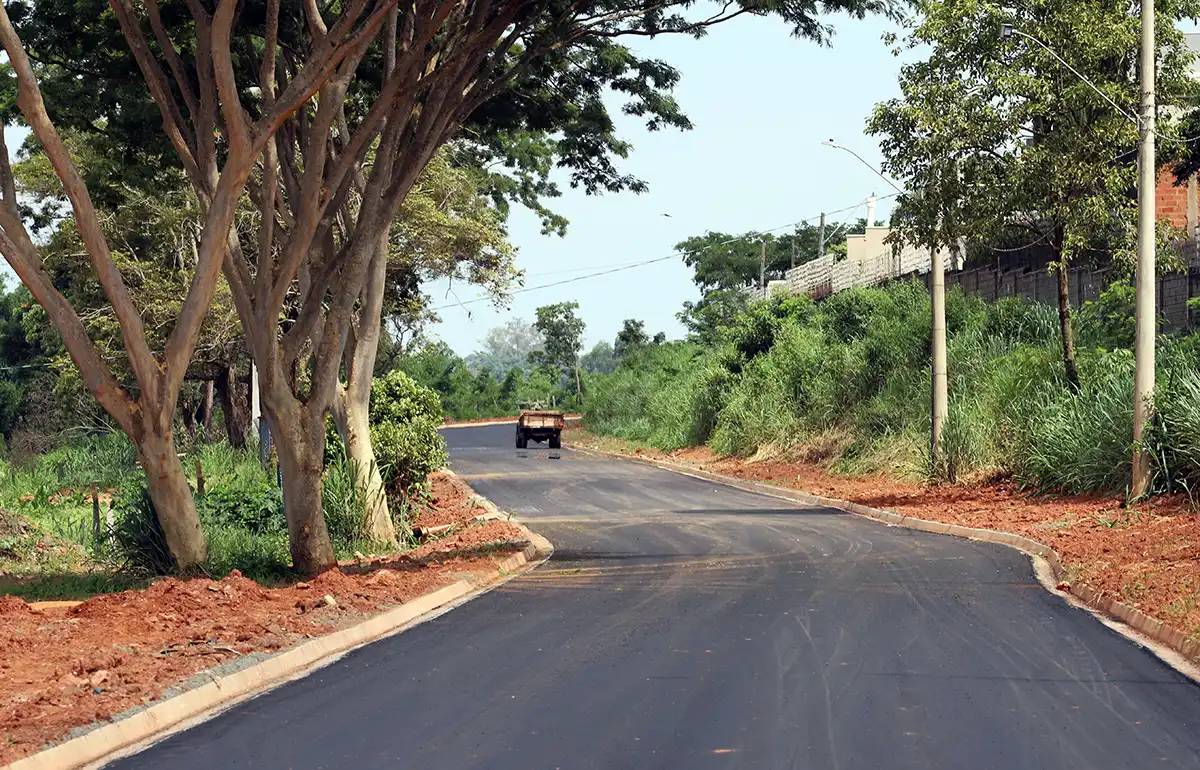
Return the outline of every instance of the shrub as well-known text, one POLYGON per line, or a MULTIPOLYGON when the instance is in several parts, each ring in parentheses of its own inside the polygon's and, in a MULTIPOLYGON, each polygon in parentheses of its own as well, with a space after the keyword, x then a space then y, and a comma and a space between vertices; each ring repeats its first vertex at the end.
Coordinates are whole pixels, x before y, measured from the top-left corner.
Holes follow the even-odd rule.
POLYGON ((118 556, 135 570, 153 575, 170 574, 174 569, 174 560, 170 553, 152 501, 145 487, 134 487, 122 491, 114 501, 114 518, 113 539, 118 556))
POLYGON ((208 482, 204 495, 196 495, 197 508, 203 523, 230 526, 256 534, 285 529, 287 524, 284 516, 282 489, 269 481, 260 471, 259 478, 246 479, 234 477, 222 483, 208 482))
POLYGON ((372 445, 385 482, 392 488, 405 489, 424 482, 428 474, 442 467, 448 457, 444 440, 438 432, 442 419, 442 411, 439 397, 433 390, 418 385, 407 375, 399 371, 393 371, 373 382, 370 408, 372 445))

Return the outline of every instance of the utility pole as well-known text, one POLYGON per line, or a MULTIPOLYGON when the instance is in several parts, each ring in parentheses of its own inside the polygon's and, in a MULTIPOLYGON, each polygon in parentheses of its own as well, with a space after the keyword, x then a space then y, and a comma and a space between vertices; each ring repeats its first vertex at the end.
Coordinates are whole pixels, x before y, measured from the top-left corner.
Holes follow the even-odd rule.
POLYGON ((791 242, 791 257, 790 266, 793 270, 796 266, 796 251, 797 253, 796 244, 796 235, 794 232, 791 242))
POLYGON ((765 280, 766 258, 766 243, 765 238, 761 241, 760 260, 760 278, 759 287, 763 298, 766 299, 766 285, 765 280))
POLYGON ((822 212, 820 216, 820 220, 818 236, 818 258, 824 256, 825 252, 825 238, 826 228, 825 213, 822 212))
POLYGON ((930 284, 932 317, 931 328, 932 343, 931 358, 931 473, 936 471, 938 461, 940 457, 942 432, 948 413, 947 346, 945 304, 945 267, 943 253, 934 237, 931 241, 931 275, 930 284))
POLYGON ((1136 288, 1136 316, 1134 406, 1134 450, 1131 492, 1134 498, 1143 497, 1149 490, 1151 457, 1142 444, 1147 423, 1152 419, 1155 376, 1156 207, 1155 110, 1156 67, 1155 12, 1154 0, 1141 0, 1141 45, 1140 68, 1141 99, 1138 196, 1139 200, 1136 288))

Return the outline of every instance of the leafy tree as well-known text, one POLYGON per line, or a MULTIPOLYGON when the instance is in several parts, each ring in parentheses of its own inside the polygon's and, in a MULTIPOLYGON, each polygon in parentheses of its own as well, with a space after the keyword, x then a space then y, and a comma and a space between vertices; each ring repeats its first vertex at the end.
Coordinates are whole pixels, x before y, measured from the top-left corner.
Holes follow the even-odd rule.
MULTIPOLYGON (((931 49, 928 58, 901 68, 902 97, 879 105, 868 124, 869 133, 880 136, 888 170, 914 191, 899 197, 892 223, 899 238, 932 247, 956 248, 960 238, 988 245, 1019 231, 1027 243, 1050 248, 1057 277, 1062 358, 1069 383, 1079 387, 1066 271, 1070 262, 1107 252, 1119 260, 1132 255, 1136 218, 1134 154, 1138 132, 1132 117, 1140 109, 1137 69, 1139 21, 1135 6, 1103 0, 1045 0, 980 4, 974 0, 925 0, 916 4, 920 13, 902 47, 931 49), (1007 40, 1001 29, 1006 23, 1044 43, 1046 48, 1018 34, 1007 40), (1101 97, 1051 51, 1063 57, 1105 95, 1101 97)), ((1189 76, 1191 57, 1174 22, 1200 13, 1200 3, 1180 0, 1160 8, 1157 33, 1161 51, 1157 87, 1160 106, 1179 105, 1197 91, 1189 76)))
MULTIPOLYGON (((277 93, 273 70, 264 67, 260 84, 270 99, 252 116, 243 112, 229 39, 236 25, 234 3, 220 2, 212 15, 200 2, 190 5, 195 44, 163 51, 188 106, 185 118, 129 1, 117 0, 108 11, 86 16, 75 3, 12 3, 0 8, 0 39, 16 82, 7 81, 4 123, 18 120, 17 110, 49 161, 71 207, 75 227, 97 281, 111 308, 137 389, 123 387, 91 339, 79 313, 52 282, 24 217, 6 146, 0 141, 0 252, 47 313, 90 393, 133 440, 145 475, 148 492, 174 562, 181 570, 196 567, 205 559, 206 546, 197 511, 173 442, 172 427, 176 402, 228 249, 237 206, 258 156, 273 144, 273 135, 288 115, 308 101, 387 16, 387 7, 362 16, 362 6, 323 36, 323 44, 296 53, 297 76, 277 93), (125 103, 115 99, 99 110, 97 83, 74 69, 76 62, 65 50, 95 43, 88 60, 129 48, 142 67, 145 89, 131 84, 129 61, 124 62, 122 92, 131 96, 128 114, 147 118, 150 99, 158 105, 174 157, 197 187, 204 204, 193 275, 160 354, 153 352, 145 327, 102 226, 96 203, 54 121, 66 118, 66 129, 76 119, 94 131, 107 116, 124 112, 125 103), (112 23, 115 15, 121 32, 110 24, 101 42, 90 38, 80 27, 97 19, 112 23), (52 119, 39 80, 45 80, 57 114, 52 119), (26 43, 39 54, 37 67, 26 52, 26 43), (228 128, 218 153, 217 132, 228 128), (62 83, 73 83, 68 93, 56 89, 62 83)), ((162 24, 156 3, 146 6, 151 26, 161 32, 162 24)), ((274 59, 274 37, 269 34, 268 59, 274 59)))
POLYGON ((582 357, 580 366, 583 372, 594 374, 609 374, 617 367, 619 360, 615 355, 613 346, 606 341, 600 341, 586 354, 582 357))
POLYGON ((513 369, 528 366, 530 352, 542 347, 542 337, 533 324, 519 319, 512 319, 504 324, 489 330, 485 336, 482 349, 468 356, 466 360, 468 366, 476 371, 482 368, 488 368, 502 378, 513 369))
MULTIPOLYGON (((591 192, 644 189, 644 184, 614 167, 630 146, 616 137, 603 95, 613 89, 628 99, 625 112, 645 118, 650 129, 690 125, 669 93, 679 74, 663 62, 640 58, 621 39, 672 34, 702 35, 706 29, 744 14, 780 16, 801 37, 825 41, 829 32, 813 2, 734 2, 713 14, 687 0, 663 3, 518 4, 478 0, 451 5, 419 2, 404 8, 372 0, 347 6, 287 5, 271 0, 236 5, 220 1, 212 13, 201 3, 188 3, 189 13, 148 3, 144 19, 127 0, 114 0, 115 16, 149 84, 172 148, 201 200, 216 202, 229 219, 250 170, 246 161, 261 156, 250 191, 258 216, 257 248, 247 249, 240 239, 205 239, 198 300, 208 301, 217 263, 222 263, 260 378, 265 410, 280 456, 293 561, 301 571, 320 571, 335 562, 320 508, 325 416, 335 403, 350 330, 381 314, 387 278, 387 236, 397 209, 438 149, 467 127, 472 151, 516 169, 508 193, 521 200, 546 192, 535 184, 548 156, 567 169, 572 184, 591 192), (529 160, 523 136, 554 137, 549 150, 529 160), (217 146, 237 172, 220 188, 216 171, 217 146), (194 64, 179 52, 200 51, 194 64)), ((131 63, 112 42, 111 17, 98 0, 40 0, 25 11, 22 33, 52 63, 43 69, 63 95, 78 93, 82 103, 128 104, 130 115, 152 114, 145 97, 117 86, 75 83, 70 73, 81 68, 124 78, 131 63), (99 39, 100 45, 78 45, 77 40, 99 39)), ((894 0, 825 0, 818 9, 863 13, 894 10, 894 0)), ((364 350, 349 361, 355 375, 369 380, 378 339, 365 340, 364 350)), ((69 110, 85 129, 102 111, 69 110)), ((4 43, 15 62, 21 46, 14 33, 4 43)))
POLYGON ((532 354, 534 362, 549 367, 556 368, 563 373, 574 372, 577 398, 582 399, 582 385, 580 377, 580 353, 582 349, 582 337, 585 327, 584 321, 575 314, 579 307, 578 302, 564 302, 537 308, 536 314, 537 318, 534 326, 543 338, 543 347, 532 354))
POLYGON ((625 319, 612 347, 614 354, 617 358, 623 358, 635 349, 645 345, 650 341, 645 329, 644 321, 633 319, 625 319))
POLYGON ((750 294, 742 287, 730 289, 715 289, 710 291, 698 302, 687 301, 677 317, 688 330, 691 339, 702 344, 712 344, 719 339, 721 329, 730 325, 750 306, 750 294))

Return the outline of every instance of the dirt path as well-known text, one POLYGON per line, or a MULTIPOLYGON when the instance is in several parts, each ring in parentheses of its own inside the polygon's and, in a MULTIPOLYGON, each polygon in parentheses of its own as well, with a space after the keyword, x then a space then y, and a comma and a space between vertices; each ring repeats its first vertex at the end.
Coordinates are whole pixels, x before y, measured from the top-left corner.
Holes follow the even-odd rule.
POLYGON ((207 681, 203 671, 249 665, 313 637, 325 635, 465 577, 495 574, 496 560, 523 548, 524 532, 505 521, 473 522, 481 510, 472 506, 461 482, 442 474, 434 476, 434 500, 426 514, 440 523, 458 524, 448 536, 402 555, 344 564, 309 581, 265 588, 235 572, 220 581, 163 579, 142 590, 97 596, 75 606, 32 606, 13 596, 0 597, 0 766, 113 717, 207 681))

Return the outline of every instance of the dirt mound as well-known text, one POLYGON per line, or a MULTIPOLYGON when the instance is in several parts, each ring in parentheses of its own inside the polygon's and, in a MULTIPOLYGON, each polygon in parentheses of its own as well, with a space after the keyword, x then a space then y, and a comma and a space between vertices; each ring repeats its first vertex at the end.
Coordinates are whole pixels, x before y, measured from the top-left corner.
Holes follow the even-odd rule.
POLYGON ((432 501, 421 510, 413 523, 414 527, 425 529, 452 524, 463 524, 473 519, 484 511, 471 505, 469 491, 463 482, 453 475, 444 473, 437 473, 430 476, 432 501))
POLYGON ((0 617, 4 617, 16 615, 27 615, 33 612, 26 603, 21 598, 14 596, 2 596, 0 599, 0 617))

